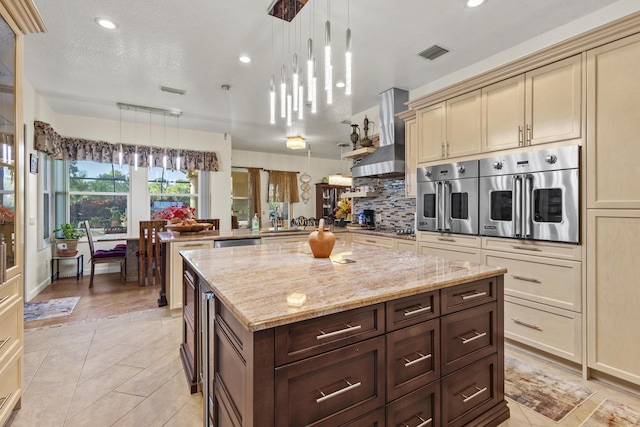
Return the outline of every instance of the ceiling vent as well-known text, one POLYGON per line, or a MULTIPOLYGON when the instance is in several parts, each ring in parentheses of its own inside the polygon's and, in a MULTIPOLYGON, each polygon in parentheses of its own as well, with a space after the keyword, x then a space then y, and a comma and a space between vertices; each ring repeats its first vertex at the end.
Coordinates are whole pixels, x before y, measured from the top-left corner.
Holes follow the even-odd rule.
POLYGON ((424 58, 429 60, 433 60, 449 52, 450 51, 437 45, 433 45, 428 48, 417 54, 420 56, 424 58))

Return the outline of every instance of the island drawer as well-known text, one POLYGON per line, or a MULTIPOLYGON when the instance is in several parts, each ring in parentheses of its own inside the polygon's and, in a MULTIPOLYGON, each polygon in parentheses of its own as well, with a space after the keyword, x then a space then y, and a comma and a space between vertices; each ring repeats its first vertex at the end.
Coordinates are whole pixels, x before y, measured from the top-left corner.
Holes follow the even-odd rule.
POLYGON ((196 314, 197 288, 196 283, 197 276, 190 265, 184 262, 183 283, 183 307, 184 315, 190 319, 192 324, 196 314))
POLYGON ((468 310, 441 318, 441 342, 442 372, 443 376, 497 351, 497 303, 489 303, 468 310))
POLYGON ((384 405, 385 401, 385 378, 384 337, 378 337, 332 351, 301 361, 277 368, 275 373, 276 391, 276 426, 304 426, 312 424, 316 426, 332 427, 343 424, 384 405))
POLYGON ((277 366, 296 361, 350 344, 383 334, 385 330, 385 307, 382 303, 374 305, 338 313, 278 327, 275 330, 275 360, 277 366))
POLYGON ((440 313, 439 300, 439 291, 435 291, 390 301, 386 303, 386 330, 390 331, 419 323, 423 321, 438 317, 440 313))
POLYGON ((440 319, 435 319, 392 332, 387 334, 386 338, 387 380, 387 400, 394 400, 404 395, 436 380, 440 377, 440 319))
POLYGON ((368 414, 341 426, 342 427, 385 427, 385 408, 381 408, 374 412, 368 414))
POLYGON ((366 234, 353 233, 352 242, 362 244, 378 246, 393 249, 394 245, 393 238, 389 237, 384 237, 366 234))
POLYGON ((465 426, 471 420, 486 410, 498 403, 498 383, 500 379, 498 373, 498 357, 494 355, 483 359, 442 379, 441 393, 443 426, 454 427, 465 426))
POLYGON ((496 300, 496 277, 488 279, 480 280, 467 284, 445 289, 441 291, 441 309, 442 315, 451 313, 471 307, 479 305, 496 300))
POLYGON ((22 332, 20 328, 21 324, 20 317, 24 316, 21 309, 20 311, 18 305, 22 303, 21 299, 15 299, 11 305, 4 305, 0 306, 0 359, 17 343, 19 343, 22 332))
POLYGON ((440 401, 440 383, 437 381, 429 385, 423 387, 387 405, 387 426, 441 426, 440 401))

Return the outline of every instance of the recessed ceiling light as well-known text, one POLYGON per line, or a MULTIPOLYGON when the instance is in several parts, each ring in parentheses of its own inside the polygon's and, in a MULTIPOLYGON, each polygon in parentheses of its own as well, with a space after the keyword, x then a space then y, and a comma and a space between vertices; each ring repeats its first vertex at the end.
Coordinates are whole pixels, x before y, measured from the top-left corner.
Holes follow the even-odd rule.
POLYGON ((96 17, 93 21, 105 29, 109 29, 112 30, 118 28, 117 24, 110 20, 106 18, 96 17))
POLYGON ((340 88, 344 88, 345 87, 345 83, 341 81, 336 83, 336 87, 340 88))
POLYGON ((475 7, 479 6, 485 2, 485 0, 467 0, 466 3, 467 7, 475 7))
POLYGON ((251 58, 247 56, 242 56, 239 58, 240 62, 246 63, 250 63, 251 62, 251 58))

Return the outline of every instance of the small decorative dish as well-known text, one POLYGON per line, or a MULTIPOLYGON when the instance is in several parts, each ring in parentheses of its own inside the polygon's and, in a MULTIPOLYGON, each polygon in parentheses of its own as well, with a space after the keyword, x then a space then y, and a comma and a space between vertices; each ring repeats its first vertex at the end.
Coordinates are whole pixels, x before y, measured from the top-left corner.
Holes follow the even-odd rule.
POLYGON ((172 231, 182 232, 180 233, 189 232, 194 233, 209 229, 213 226, 213 224, 207 223, 197 223, 195 224, 171 224, 166 226, 166 228, 172 231))

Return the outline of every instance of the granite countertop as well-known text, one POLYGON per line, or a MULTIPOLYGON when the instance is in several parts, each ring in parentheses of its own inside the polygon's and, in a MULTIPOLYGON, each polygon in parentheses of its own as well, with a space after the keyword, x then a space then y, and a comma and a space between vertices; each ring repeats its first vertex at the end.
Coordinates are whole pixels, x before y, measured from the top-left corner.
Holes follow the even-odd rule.
MULTIPOLYGON (((261 229, 259 232, 255 233, 248 229, 221 230, 205 231, 194 233, 183 233, 172 231, 160 232, 158 235, 162 243, 209 240, 217 240, 240 239, 252 238, 275 237, 280 237, 300 235, 308 235, 314 230, 310 228, 306 229, 282 229, 278 231, 274 231, 267 229, 261 229)), ((333 230, 334 233, 344 232, 347 230, 333 230)))
POLYGON ((312 256, 308 243, 271 244, 204 250, 181 251, 182 255, 194 268, 224 305, 230 309, 247 330, 256 331, 421 293, 506 273, 506 269, 395 250, 359 244, 340 242, 334 247, 331 258, 319 259, 312 256), (304 294, 307 300, 301 307, 289 306, 286 297, 294 293, 304 294), (337 263, 347 258, 355 262, 337 263))
POLYGON ((364 229, 352 228, 348 228, 348 231, 353 233, 364 234, 379 236, 384 237, 388 237, 405 240, 416 241, 416 234, 399 234, 393 231, 378 230, 364 229))

